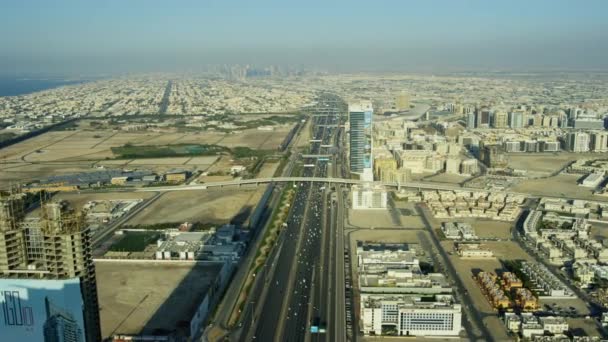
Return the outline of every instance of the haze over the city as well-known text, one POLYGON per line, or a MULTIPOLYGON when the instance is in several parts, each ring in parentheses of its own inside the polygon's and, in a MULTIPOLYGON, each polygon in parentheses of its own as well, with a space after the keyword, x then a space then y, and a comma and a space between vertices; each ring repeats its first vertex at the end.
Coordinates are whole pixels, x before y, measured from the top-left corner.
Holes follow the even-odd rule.
POLYGON ((339 71, 389 71, 394 70, 417 71, 508 70, 603 69, 608 67, 608 3, 604 1, 435 1, 313 1, 299 2, 273 1, 111 1, 92 2, 57 0, 18 1, 6 0, 0 12, 0 74, 28 73, 79 74, 166 71, 194 71, 207 64, 297 65, 339 71))
POLYGON ((425 1, 127 0, 0 0, 0 341, 147 342, 349 342, 474 341, 595 342, 608 340, 608 0, 429 0, 425 1))

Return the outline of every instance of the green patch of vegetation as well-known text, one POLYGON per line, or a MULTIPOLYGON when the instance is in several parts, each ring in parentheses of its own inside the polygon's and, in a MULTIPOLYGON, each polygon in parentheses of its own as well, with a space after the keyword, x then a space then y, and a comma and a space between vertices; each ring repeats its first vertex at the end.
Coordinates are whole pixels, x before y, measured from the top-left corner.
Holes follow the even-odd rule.
POLYGON ((424 296, 420 298, 420 301, 423 302, 435 302, 436 300, 434 296, 424 296))
POLYGON ((89 126, 92 128, 99 129, 103 128, 104 124, 104 123, 100 121, 96 121, 92 120, 94 121, 89 121, 89 126))
POLYGON ((303 164, 300 162, 296 162, 293 167, 291 171, 291 175, 288 175, 292 177, 297 177, 302 175, 303 171, 303 164))
POLYGON ((265 162, 265 159, 259 159, 247 167, 247 171, 248 175, 252 177, 257 175, 257 174, 262 167, 265 162))
POLYGON ((434 265, 428 262, 421 261, 419 264, 420 266, 421 271, 426 274, 431 273, 433 273, 437 271, 434 265))
POLYGON ((572 222, 564 222, 560 223, 555 221, 540 221, 536 228, 537 230, 538 231, 546 229, 571 229, 573 225, 572 222))
POLYGON ((76 130, 79 126, 77 121, 71 121, 64 124, 57 125, 57 126, 51 129, 51 131, 71 131, 76 130))
POLYGON ((291 151, 288 151, 281 157, 280 162, 276 170, 275 169, 274 177, 278 177, 282 175, 283 173, 283 171, 289 161, 289 159, 291 155, 291 151))
POLYGON ((120 159, 155 158, 190 156, 211 156, 229 153, 236 159, 256 159, 260 160, 276 152, 271 150, 258 150, 243 146, 235 147, 231 149, 227 147, 213 144, 195 144, 155 145, 146 145, 136 146, 131 143, 127 143, 119 147, 111 147, 112 153, 120 159))
POLYGON ((249 148, 249 147, 240 146, 238 147, 234 147, 231 151, 232 155, 237 159, 254 158, 262 158, 268 155, 273 153, 275 151, 269 150, 257 150, 249 148))
POLYGON ((126 232, 124 237, 116 243, 110 247, 109 251, 128 252, 140 252, 145 250, 148 245, 153 244, 157 242, 161 235, 160 233, 156 232, 126 232))
POLYGON ((439 240, 446 240, 446 237, 443 231, 439 228, 435 228, 435 231, 439 240))
POLYGON ((12 132, 7 132, 5 133, 0 133, 0 142, 4 141, 9 140, 17 136, 18 135, 12 132))
POLYGON ((256 120, 246 121, 234 121, 233 123, 243 128, 248 129, 256 128, 262 126, 271 126, 291 123, 299 121, 305 118, 305 116, 300 114, 301 115, 275 115, 268 117, 256 120))
POLYGON ((289 208, 292 202, 296 191, 292 189, 290 182, 282 192, 279 200, 279 204, 275 207, 265 227, 264 235, 262 237, 261 243, 252 262, 249 267, 247 279, 241 287, 239 298, 234 308, 229 321, 229 326, 234 325, 238 320, 241 314, 247 299, 256 274, 258 274, 265 263, 267 258, 275 246, 276 241, 282 229, 283 220, 288 216, 289 208))
POLYGON ((228 148, 222 146, 210 144, 182 144, 159 146, 150 145, 136 146, 128 143, 120 147, 112 147, 111 149, 113 154, 123 159, 146 158, 160 158, 167 157, 190 156, 210 156, 219 154, 223 152, 230 152, 228 148))

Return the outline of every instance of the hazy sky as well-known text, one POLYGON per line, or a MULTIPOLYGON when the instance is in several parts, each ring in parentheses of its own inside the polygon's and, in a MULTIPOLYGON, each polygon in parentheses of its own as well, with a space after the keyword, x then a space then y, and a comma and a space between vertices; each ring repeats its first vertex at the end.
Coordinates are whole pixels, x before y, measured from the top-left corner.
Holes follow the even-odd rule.
POLYGON ((253 0, 246 1, 112 0, 0 0, 0 73, 25 72, 52 72, 63 73, 166 71, 191 70, 208 63, 273 64, 305 65, 344 70, 441 70, 497 68, 504 69, 608 69, 608 1, 600 0, 488 0, 470 1, 448 0, 341 1, 325 0, 275 1, 253 0))

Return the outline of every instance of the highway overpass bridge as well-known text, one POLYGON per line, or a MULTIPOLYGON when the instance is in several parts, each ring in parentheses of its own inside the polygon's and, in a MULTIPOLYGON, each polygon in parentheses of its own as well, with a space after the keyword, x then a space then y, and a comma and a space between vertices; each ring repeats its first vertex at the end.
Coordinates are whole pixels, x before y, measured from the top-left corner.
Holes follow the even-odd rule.
MULTIPOLYGON (((156 187, 142 188, 137 191, 154 192, 179 191, 184 191, 203 190, 211 188, 250 185, 258 185, 268 183, 291 182, 295 183, 310 182, 333 184, 379 186, 398 189, 407 188, 422 190, 468 191, 489 191, 484 189, 472 188, 466 188, 455 185, 433 183, 417 182, 408 182, 404 183, 375 181, 371 182, 354 179, 340 178, 308 177, 272 177, 267 178, 241 179, 197 184, 156 187)), ((505 194, 530 196, 527 194, 512 192, 505 192, 505 194)))
MULTIPOLYGON (((140 188, 134 191, 141 192, 194 191, 233 186, 253 185, 254 186, 275 182, 292 182, 296 183, 309 182, 314 182, 332 184, 381 186, 387 188, 401 189, 405 188, 419 190, 461 191, 478 192, 478 191, 489 192, 497 192, 508 195, 517 196, 522 196, 526 198, 537 198, 542 197, 548 199, 564 199, 564 197, 555 197, 537 193, 525 193, 509 191, 500 191, 476 188, 467 188, 456 185, 422 182, 407 182, 403 183, 391 182, 382 182, 378 181, 370 182, 353 179, 339 178, 307 177, 275 177, 271 178, 265 178, 245 179, 215 182, 211 182, 200 184, 182 185, 159 187, 140 188)), ((598 202, 608 203, 608 199, 597 196, 593 198, 566 197, 569 199, 578 199, 598 202)))

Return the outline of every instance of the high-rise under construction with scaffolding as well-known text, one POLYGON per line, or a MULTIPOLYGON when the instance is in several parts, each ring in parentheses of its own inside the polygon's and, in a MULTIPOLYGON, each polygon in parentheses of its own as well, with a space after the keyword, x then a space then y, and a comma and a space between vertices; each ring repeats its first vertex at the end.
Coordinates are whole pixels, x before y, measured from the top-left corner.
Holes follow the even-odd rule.
POLYGON ((82 314, 86 341, 99 341, 101 337, 99 325, 99 315, 95 271, 91 253, 91 242, 90 231, 85 222, 82 212, 71 208, 66 202, 54 202, 42 203, 39 209, 40 213, 38 217, 33 219, 25 219, 24 193, 0 194, 0 280, 4 279, 8 281, 24 279, 34 285, 36 281, 79 279, 82 302, 82 314))

